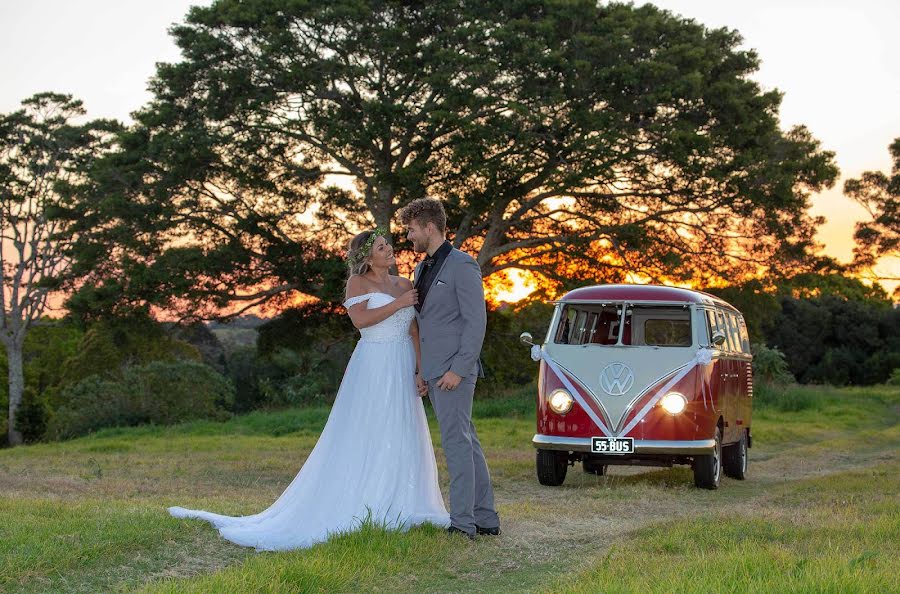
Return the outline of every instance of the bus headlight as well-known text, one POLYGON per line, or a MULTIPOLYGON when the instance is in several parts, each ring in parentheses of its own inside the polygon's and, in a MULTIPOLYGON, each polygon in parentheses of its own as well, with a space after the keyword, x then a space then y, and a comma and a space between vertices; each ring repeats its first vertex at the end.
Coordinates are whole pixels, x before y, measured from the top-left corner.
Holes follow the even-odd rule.
POLYGON ((667 412, 673 415, 677 415, 684 411, 687 402, 685 397, 681 394, 677 392, 669 392, 661 399, 660 404, 667 412))
POLYGON ((565 414, 571 410, 574 400, 570 393, 563 389, 557 389, 551 393, 548 399, 548 402, 552 410, 558 414, 565 414))

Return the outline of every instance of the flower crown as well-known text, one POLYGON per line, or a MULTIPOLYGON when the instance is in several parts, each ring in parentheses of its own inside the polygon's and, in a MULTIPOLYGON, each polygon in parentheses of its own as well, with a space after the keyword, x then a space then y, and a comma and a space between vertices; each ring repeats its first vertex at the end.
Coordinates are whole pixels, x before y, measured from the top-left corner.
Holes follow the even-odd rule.
POLYGON ((347 260, 350 267, 354 268, 361 263, 367 258, 375 240, 380 236, 387 237, 388 233, 383 227, 377 227, 362 246, 358 250, 355 257, 348 255, 347 260))

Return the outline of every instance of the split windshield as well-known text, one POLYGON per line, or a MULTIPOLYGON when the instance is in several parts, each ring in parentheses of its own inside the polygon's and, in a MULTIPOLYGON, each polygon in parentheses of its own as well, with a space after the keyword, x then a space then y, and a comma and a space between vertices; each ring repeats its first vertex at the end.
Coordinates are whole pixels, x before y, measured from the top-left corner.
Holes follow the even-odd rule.
POLYGON ((581 345, 592 344, 604 346, 640 346, 687 347, 692 345, 691 316, 690 309, 686 306, 627 305, 623 316, 623 303, 592 303, 588 304, 565 304, 554 335, 554 342, 560 344, 581 345))

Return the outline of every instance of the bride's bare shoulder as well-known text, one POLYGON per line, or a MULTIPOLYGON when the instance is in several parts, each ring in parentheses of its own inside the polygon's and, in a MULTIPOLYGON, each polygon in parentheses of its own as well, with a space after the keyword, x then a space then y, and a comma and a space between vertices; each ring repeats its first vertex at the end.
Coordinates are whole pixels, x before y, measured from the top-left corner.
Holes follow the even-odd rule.
POLYGON ((347 299, 365 294, 369 292, 369 284, 367 279, 361 275, 355 274, 348 279, 346 289, 346 297, 347 299))

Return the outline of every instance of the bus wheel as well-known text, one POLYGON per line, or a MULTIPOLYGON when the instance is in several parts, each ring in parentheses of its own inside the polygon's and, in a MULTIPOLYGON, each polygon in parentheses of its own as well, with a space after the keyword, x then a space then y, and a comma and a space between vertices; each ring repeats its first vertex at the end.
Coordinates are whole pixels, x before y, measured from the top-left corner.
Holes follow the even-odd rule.
POLYGON ((717 425, 715 436, 715 447, 712 454, 695 457, 693 464, 694 482, 697 487, 714 490, 719 487, 722 463, 722 439, 721 430, 717 425))
POLYGON ((748 457, 747 438, 746 431, 742 431, 740 440, 736 443, 723 448, 723 455, 724 471, 727 476, 743 481, 746 477, 748 464, 748 457))
POLYGON ((538 480, 540 484, 548 486, 558 486, 563 483, 566 475, 568 464, 568 452, 560 451, 538 449, 536 455, 536 467, 538 480))

